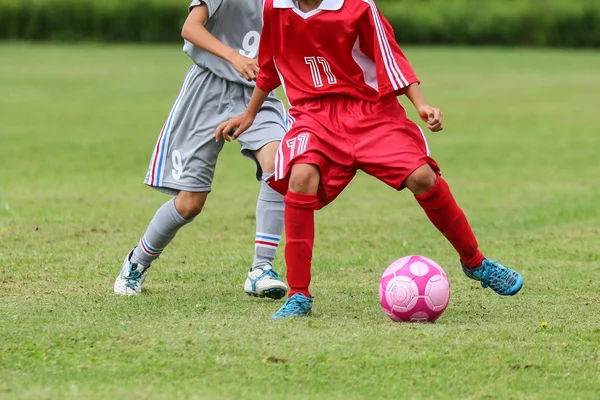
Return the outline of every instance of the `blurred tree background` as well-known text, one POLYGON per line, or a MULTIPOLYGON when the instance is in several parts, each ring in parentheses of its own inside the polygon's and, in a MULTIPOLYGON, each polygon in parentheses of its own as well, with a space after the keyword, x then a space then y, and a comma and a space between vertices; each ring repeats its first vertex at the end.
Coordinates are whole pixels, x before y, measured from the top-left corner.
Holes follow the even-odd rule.
MULTIPOLYGON (((377 0, 380 8, 395 28, 398 41, 403 44, 431 44, 574 47, 600 47, 600 0, 377 0)), ((0 40, 73 41, 136 42, 167 42, 180 41, 180 29, 187 12, 187 2, 178 0, 105 0, 93 1, 71 0, 0 0, 0 40)))

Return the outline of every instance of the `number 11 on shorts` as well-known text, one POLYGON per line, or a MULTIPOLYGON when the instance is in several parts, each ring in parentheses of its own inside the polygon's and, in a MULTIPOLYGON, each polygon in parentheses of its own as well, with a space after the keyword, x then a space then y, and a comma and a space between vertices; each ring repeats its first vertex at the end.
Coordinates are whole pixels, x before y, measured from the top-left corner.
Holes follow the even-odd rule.
POLYGON ((295 138, 287 140, 286 144, 289 150, 289 158, 290 160, 306 151, 307 143, 309 138, 309 134, 308 133, 304 134, 300 134, 295 138))
POLYGON ((331 69, 329 62, 323 57, 305 57, 305 62, 310 68, 313 81, 315 88, 323 87, 324 85, 321 72, 320 67, 322 68, 328 84, 332 85, 337 83, 337 80, 331 69))

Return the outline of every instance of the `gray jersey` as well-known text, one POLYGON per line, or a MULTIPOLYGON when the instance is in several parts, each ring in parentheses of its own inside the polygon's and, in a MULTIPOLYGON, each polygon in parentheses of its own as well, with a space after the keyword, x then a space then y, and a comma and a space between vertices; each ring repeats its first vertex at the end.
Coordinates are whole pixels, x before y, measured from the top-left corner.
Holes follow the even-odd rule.
MULTIPOLYGON (((252 95, 254 83, 247 81, 225 61, 186 42, 184 49, 196 64, 190 70, 161 132, 150 163, 145 183, 162 191, 175 195, 181 190, 193 192, 210 192, 218 156, 223 146, 223 141, 216 143, 213 134, 220 123, 245 111, 252 95)), ((209 19, 205 26, 217 39, 248 57, 256 58, 262 26, 262 0, 193 0, 190 8, 206 3, 209 11, 209 19)), ((252 153, 268 143, 281 141, 286 132, 284 107, 272 92, 261 108, 252 127, 238 138, 242 153, 256 162, 256 176, 260 181, 263 171, 252 153)))
MULTIPOLYGON (((193 0, 190 5, 189 10, 202 4, 206 4, 210 16, 204 27, 217 39, 246 57, 257 58, 260 37, 262 26, 263 0, 193 0)), ((254 82, 250 82, 243 78, 230 64, 218 57, 198 48, 186 40, 183 50, 200 67, 208 70, 217 76, 230 82, 242 84, 254 88, 254 82)))

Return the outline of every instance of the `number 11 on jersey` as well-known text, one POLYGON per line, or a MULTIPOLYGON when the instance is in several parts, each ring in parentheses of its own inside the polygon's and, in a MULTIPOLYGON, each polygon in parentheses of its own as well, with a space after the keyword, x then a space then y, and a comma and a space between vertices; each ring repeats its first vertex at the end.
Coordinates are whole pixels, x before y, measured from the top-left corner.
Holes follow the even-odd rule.
POLYGON ((337 80, 331 69, 329 62, 323 57, 305 57, 305 62, 310 68, 313 81, 315 88, 323 87, 324 85, 322 77, 321 67, 329 85, 337 84, 337 80))

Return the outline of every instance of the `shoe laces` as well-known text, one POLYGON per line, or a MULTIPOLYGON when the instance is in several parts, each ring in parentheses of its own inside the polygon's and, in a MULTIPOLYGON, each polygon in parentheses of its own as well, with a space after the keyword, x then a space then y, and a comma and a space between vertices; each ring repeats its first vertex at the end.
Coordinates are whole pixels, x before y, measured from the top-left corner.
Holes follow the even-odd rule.
POLYGON ((263 274, 260 276, 264 276, 267 275, 271 277, 273 279, 279 280, 279 277, 277 273, 271 268, 270 269, 264 270, 263 274))
POLYGON ((267 268, 257 267, 256 270, 260 269, 263 272, 255 278, 249 278, 254 281, 258 281, 266 277, 271 277, 269 278, 279 280, 279 277, 277 273, 271 268, 267 268))
POLYGON ((281 310, 283 312, 288 313, 305 312, 305 304, 308 303, 305 299, 292 296, 286 301, 281 310))
POLYGON ((503 284, 508 283, 507 278, 513 274, 511 270, 503 266, 496 261, 485 260, 483 264, 483 270, 481 276, 481 283, 483 288, 486 288, 490 286, 490 284, 498 283, 502 282, 503 284))
POLYGON ((138 265, 136 264, 130 264, 130 271, 128 275, 123 278, 128 282, 126 282, 126 286, 134 290, 136 286, 138 286, 140 278, 142 277, 144 271, 142 271, 138 270, 138 265))

